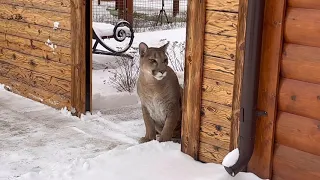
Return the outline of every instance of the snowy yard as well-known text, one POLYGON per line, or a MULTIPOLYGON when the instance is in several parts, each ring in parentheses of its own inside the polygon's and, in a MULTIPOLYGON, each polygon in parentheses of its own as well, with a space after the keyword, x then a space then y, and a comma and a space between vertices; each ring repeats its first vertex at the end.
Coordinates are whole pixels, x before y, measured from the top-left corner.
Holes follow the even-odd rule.
MULTIPOLYGON (((93 69, 93 110, 92 114, 83 115, 80 119, 72 116, 65 110, 60 111, 11 93, 0 86, 0 180, 22 179, 27 180, 65 180, 69 179, 82 180, 164 180, 260 180, 255 175, 248 173, 240 173, 234 178, 228 175, 221 164, 203 164, 180 152, 180 145, 172 142, 162 143, 155 141, 138 145, 138 139, 144 135, 144 128, 139 101, 136 93, 120 92, 110 85, 109 79, 118 68, 115 57, 94 55, 93 69)), ((169 41, 177 44, 185 42, 185 28, 180 29, 136 34, 133 46, 130 51, 136 52, 139 42, 144 41, 150 46, 159 46, 169 41)), ((177 50, 170 51, 169 55, 178 58, 184 58, 178 47, 177 50)), ((183 72, 177 72, 181 83, 183 83, 183 72)))

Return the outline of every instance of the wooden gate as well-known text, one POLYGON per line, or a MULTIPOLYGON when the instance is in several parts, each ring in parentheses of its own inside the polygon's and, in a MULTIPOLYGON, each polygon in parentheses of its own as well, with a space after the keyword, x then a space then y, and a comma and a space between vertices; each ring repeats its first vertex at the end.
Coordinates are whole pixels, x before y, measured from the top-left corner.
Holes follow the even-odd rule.
POLYGON ((90 86, 91 80, 90 72, 91 63, 90 59, 91 55, 91 1, 75 0, 60 0, 56 1, 46 0, 1 0, 0 5, 0 83, 5 85, 13 92, 34 100, 59 109, 65 107, 79 115, 79 114, 91 109, 91 90, 90 86))
POLYGON ((266 0, 266 5, 264 25, 263 46, 263 53, 261 62, 259 96, 258 109, 266 111, 269 115, 258 118, 255 150, 249 165, 249 171, 253 172, 263 178, 271 178, 277 180, 296 180, 300 179, 311 180, 320 179, 320 1, 314 0, 266 0))

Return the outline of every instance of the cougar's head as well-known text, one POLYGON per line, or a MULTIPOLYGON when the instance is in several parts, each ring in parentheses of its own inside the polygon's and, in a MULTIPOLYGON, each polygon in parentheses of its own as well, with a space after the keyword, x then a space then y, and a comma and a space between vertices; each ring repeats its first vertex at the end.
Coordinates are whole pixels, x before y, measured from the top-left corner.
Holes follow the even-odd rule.
POLYGON ((143 73, 151 75, 156 79, 158 80, 162 80, 167 74, 168 62, 168 58, 166 54, 166 51, 169 44, 169 42, 162 46, 157 48, 155 47, 149 47, 143 42, 142 41, 139 45, 140 63, 140 68, 143 73))

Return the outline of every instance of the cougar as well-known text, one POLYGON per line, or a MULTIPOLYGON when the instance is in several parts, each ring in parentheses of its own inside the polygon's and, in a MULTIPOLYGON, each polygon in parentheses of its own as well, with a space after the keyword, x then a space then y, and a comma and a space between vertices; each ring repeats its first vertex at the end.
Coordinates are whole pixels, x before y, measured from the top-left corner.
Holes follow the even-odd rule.
POLYGON ((139 43, 140 68, 137 86, 137 92, 140 99, 143 117, 146 130, 146 135, 139 140, 140 144, 146 142, 153 140, 156 140, 156 136, 159 135, 158 142, 170 141, 174 138, 177 139, 173 141, 180 141, 181 137, 181 122, 182 110, 181 105, 182 93, 182 89, 179 83, 177 76, 170 66, 168 66, 168 58, 166 53, 169 42, 162 46, 157 48, 155 47, 149 47, 143 42, 139 43))

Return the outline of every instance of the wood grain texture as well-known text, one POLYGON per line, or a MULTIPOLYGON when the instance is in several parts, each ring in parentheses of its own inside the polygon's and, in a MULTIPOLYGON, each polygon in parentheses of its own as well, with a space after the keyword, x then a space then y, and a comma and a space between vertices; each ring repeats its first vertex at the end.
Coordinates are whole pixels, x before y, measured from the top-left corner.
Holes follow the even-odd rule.
POLYGON ((278 176, 273 174, 272 176, 272 180, 286 180, 278 176))
POLYGON ((263 179, 269 179, 272 175, 272 162, 274 146, 275 123, 277 111, 277 100, 280 65, 280 60, 282 52, 283 36, 283 26, 286 3, 286 0, 267 0, 265 6, 264 22, 262 44, 262 53, 260 67, 260 71, 258 95, 258 102, 257 109, 262 110, 267 112, 268 116, 262 116, 257 119, 255 144, 254 151, 248 166, 248 171, 255 173, 258 176, 263 179))
POLYGON ((75 115, 79 116, 86 111, 86 70, 86 53, 92 49, 86 49, 86 36, 90 35, 90 32, 86 32, 86 5, 90 5, 85 3, 81 0, 71 0, 71 54, 72 54, 71 58, 73 65, 72 70, 71 95, 72 93, 71 103, 72 107, 76 110, 75 115))
POLYGON ((5 85, 9 87, 9 88, 12 92, 33 100, 50 106, 59 109, 66 107, 70 110, 70 99, 63 96, 52 93, 39 88, 32 87, 27 85, 2 76, 0 76, 0 83, 5 85))
POLYGON ((204 62, 203 77, 208 78, 210 78, 218 80, 232 84, 234 83, 234 79, 235 63, 236 62, 228 60, 210 56, 204 56, 204 62))
POLYGON ((29 86, 44 90, 49 92, 69 98, 71 97, 71 90, 70 81, 65 80, 50 76, 45 74, 39 73, 7 63, 0 61, 0 76, 2 76, 8 78, 17 82, 20 82, 29 86))
POLYGON ((237 33, 237 26, 238 14, 236 13, 221 12, 213 11, 206 11, 206 23, 205 32, 220 35, 231 36, 236 37, 237 33))
POLYGON ((63 12, 70 13, 71 9, 70 8, 70 0, 1 0, 1 2, 0 4, 8 4, 18 6, 29 7, 38 9, 42 9, 59 12, 63 12))
POLYGON ((232 110, 231 112, 231 107, 223 105, 208 101, 204 100, 202 101, 201 116, 201 122, 205 123, 209 122, 225 127, 231 127, 231 116, 232 110))
POLYGON ((281 64, 281 73, 282 77, 303 81, 305 82, 316 83, 320 84, 320 48, 314 47, 306 46, 291 44, 285 44, 281 64))
POLYGON ((36 25, 10 20, 0 19, 0 33, 2 33, 21 37, 29 39, 37 40, 44 43, 49 39, 53 44, 59 46, 70 47, 71 45, 71 35, 70 31, 64 30, 55 30, 52 28, 36 25))
POLYGON ((320 9, 320 1, 316 0, 288 0, 288 6, 291 7, 299 8, 314 9, 320 9))
POLYGON ((218 124, 216 124, 211 121, 201 121, 200 138, 200 142, 204 142, 204 143, 212 145, 228 150, 230 145, 230 127, 224 127, 218 124))
POLYGON ((276 141, 280 144, 302 151, 319 156, 320 156, 320 121, 318 120, 307 118, 300 116, 284 112, 279 112, 278 116, 276 132, 276 141))
POLYGON ((47 60, 59 62, 65 64, 72 64, 71 61, 71 49, 66 47, 58 46, 53 51, 52 48, 48 46, 44 43, 39 41, 28 39, 23 38, 15 36, 8 35, 1 33, 0 34, 0 47, 20 52, 24 54, 26 54, 46 59, 47 60))
POLYGON ((279 97, 279 110, 306 117, 320 120, 320 85, 294 80, 282 78, 280 82, 279 97))
POLYGON ((6 4, 2 4, 0 10, 0 18, 9 20, 13 20, 32 24, 36 25, 40 25, 52 28, 54 27, 54 22, 59 22, 59 28, 62 29, 71 30, 70 13, 53 12, 51 11, 44 10, 25 7, 10 5, 6 4))
POLYGON ((204 48, 205 54, 212 56, 217 57, 234 60, 235 59, 236 47, 236 38, 234 37, 222 36, 206 33, 205 34, 205 39, 204 48))
POLYGON ((206 0, 207 6, 206 4, 206 9, 211 10, 221 11, 238 12, 239 0, 206 0))
POLYGON ((233 85, 220 81, 217 80, 204 78, 203 80, 202 89, 202 99, 204 100, 211 101, 216 103, 225 105, 230 106, 232 105, 233 89, 233 85))
POLYGON ((27 69, 37 72, 45 74, 70 81, 71 79, 71 66, 51 61, 47 61, 44 59, 39 58, 31 56, 14 51, 0 47, 0 60, 7 63, 27 69))
POLYGON ((307 153, 294 149, 281 145, 277 144, 275 148, 274 160, 273 163, 274 169, 273 173, 277 176, 284 179, 293 180, 299 180, 303 179, 310 180, 315 180, 320 179, 320 156, 317 156, 307 153))
POLYGON ((230 150, 232 150, 238 147, 238 141, 240 126, 239 122, 240 118, 240 105, 242 82, 243 77, 244 55, 245 42, 246 24, 247 14, 248 4, 248 0, 239 0, 239 12, 237 34, 237 38, 235 65, 233 94, 232 113, 232 122, 231 133, 230 146, 230 150))
POLYGON ((292 8, 288 8, 286 18, 284 35, 285 39, 286 42, 291 43, 310 46, 320 47, 320 10, 310 9, 292 8))
POLYGON ((195 159, 198 159, 199 146, 200 116, 201 107, 202 85, 203 54, 204 50, 204 43, 205 19, 205 15, 206 1, 188 1, 187 12, 187 26, 185 62, 184 85, 182 116, 182 131, 181 150, 195 159))
POLYGON ((210 163, 222 163, 223 159, 229 152, 228 150, 223 149, 216 146, 211 145, 201 142, 200 141, 199 150, 199 160, 203 162, 210 163))

